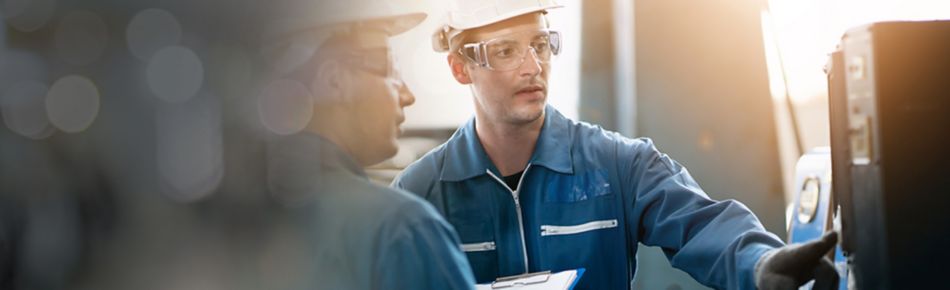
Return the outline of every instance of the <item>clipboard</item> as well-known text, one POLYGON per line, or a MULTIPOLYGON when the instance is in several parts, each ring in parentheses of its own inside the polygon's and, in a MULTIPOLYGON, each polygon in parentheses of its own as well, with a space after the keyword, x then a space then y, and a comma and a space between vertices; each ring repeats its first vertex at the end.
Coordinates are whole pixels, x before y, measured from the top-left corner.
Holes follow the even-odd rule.
POLYGON ((568 270, 555 273, 548 271, 529 273, 518 275, 502 277, 489 284, 482 284, 476 285, 476 290, 570 290, 576 285, 585 270, 583 267, 578 269, 568 270))

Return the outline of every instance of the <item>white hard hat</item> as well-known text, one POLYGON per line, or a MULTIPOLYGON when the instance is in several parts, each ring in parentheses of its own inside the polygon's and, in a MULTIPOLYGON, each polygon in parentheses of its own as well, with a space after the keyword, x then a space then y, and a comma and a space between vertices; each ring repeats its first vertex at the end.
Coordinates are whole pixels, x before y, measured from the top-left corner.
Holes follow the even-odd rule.
POLYGON ((397 5, 393 1, 381 0, 284 0, 290 4, 278 9, 277 15, 273 15, 279 19, 274 22, 270 30, 271 36, 278 36, 303 32, 310 30, 316 30, 324 27, 351 24, 358 24, 362 26, 372 26, 382 29, 392 35, 400 34, 414 27, 423 21, 426 17, 425 13, 408 9, 405 5, 397 5))
POLYGON ((454 0, 454 8, 450 9, 445 17, 444 23, 432 36, 433 49, 438 52, 446 52, 449 48, 449 41, 460 33, 465 30, 484 26, 525 14, 563 7, 552 0, 454 0))
POLYGON ((421 23, 427 17, 425 13, 409 9, 404 5, 397 5, 390 0, 284 0, 269 2, 280 6, 270 11, 277 20, 271 22, 263 37, 265 54, 278 54, 274 56, 280 71, 291 69, 305 61, 329 38, 342 30, 366 27, 370 27, 384 32, 391 36, 405 32, 421 23), (288 41, 293 42, 290 49, 285 49, 288 41))

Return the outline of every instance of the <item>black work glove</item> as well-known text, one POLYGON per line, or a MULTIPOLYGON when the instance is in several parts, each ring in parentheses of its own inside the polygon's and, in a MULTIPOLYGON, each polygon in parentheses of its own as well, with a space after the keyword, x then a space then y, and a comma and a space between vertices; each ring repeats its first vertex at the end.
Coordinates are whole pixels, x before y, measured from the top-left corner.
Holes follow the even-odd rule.
POLYGON ((789 245, 775 250, 764 255, 756 265, 755 272, 755 283, 757 288, 761 290, 796 289, 810 280, 815 279, 813 290, 826 290, 835 289, 838 285, 839 277, 832 262, 825 255, 837 244, 837 236, 835 232, 829 232, 820 239, 801 244, 789 245))

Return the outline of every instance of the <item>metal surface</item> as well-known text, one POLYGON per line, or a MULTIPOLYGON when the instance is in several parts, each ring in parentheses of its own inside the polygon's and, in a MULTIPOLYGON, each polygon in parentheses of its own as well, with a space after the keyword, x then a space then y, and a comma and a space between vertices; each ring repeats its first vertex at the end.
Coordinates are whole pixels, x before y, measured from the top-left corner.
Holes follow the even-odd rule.
POLYGON ((950 97, 950 84, 946 81, 950 68, 950 21, 929 21, 925 22, 885 22, 866 25, 849 30, 842 39, 841 50, 834 55, 829 85, 831 112, 832 151, 836 172, 835 187, 846 190, 841 196, 843 241, 853 262, 856 286, 862 289, 925 289, 944 284, 944 264, 950 257, 950 214, 946 209, 950 202, 950 151, 950 97), (844 78, 833 78, 843 72, 844 78))

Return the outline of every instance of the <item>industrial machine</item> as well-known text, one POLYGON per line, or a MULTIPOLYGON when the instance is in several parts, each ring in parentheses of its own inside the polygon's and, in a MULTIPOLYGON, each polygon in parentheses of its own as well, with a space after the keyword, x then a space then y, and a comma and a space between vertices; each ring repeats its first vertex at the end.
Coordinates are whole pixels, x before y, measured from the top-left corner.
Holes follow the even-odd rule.
POLYGON ((831 112, 839 122, 847 122, 832 131, 832 138, 840 144, 832 144, 832 155, 836 155, 835 148, 848 147, 832 162, 838 161, 849 176, 834 181, 844 183, 851 191, 840 193, 851 203, 843 203, 843 211, 852 214, 843 216, 847 243, 845 250, 853 260, 852 266, 857 286, 861 289, 921 289, 939 287, 945 283, 943 267, 950 259, 950 190, 950 87, 950 21, 896 22, 878 23, 852 29, 842 38, 843 88, 833 88, 829 91, 843 93, 830 98, 844 105, 831 112))
POLYGON ((826 70, 828 78, 831 148, 814 150, 801 158, 796 170, 797 193, 790 222, 789 243, 798 243, 818 238, 826 231, 837 229, 841 234, 840 245, 831 255, 842 279, 839 289, 926 289, 945 288, 944 267, 950 260, 950 21, 923 21, 919 22, 881 22, 853 28, 842 37, 838 50, 832 53, 826 70))
POLYGON ((922 21, 918 22, 881 22, 853 28, 844 35, 837 51, 833 53, 828 70, 831 141, 831 188, 834 196, 830 203, 840 205, 841 248, 847 258, 855 289, 930 289, 946 287, 945 265, 950 261, 950 21, 922 21))

